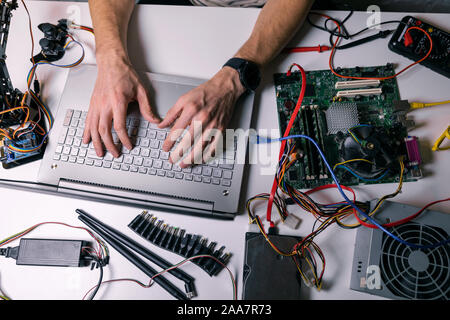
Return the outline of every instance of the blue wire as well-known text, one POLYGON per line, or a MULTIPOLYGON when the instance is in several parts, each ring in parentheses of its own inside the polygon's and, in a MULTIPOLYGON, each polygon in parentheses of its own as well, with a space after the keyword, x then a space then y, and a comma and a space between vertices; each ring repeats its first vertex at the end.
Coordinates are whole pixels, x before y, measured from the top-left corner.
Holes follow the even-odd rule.
POLYGON ((343 165, 339 165, 336 167, 340 167, 346 170, 359 179, 368 182, 375 182, 380 180, 386 176, 389 171, 390 170, 385 170, 383 174, 380 177, 372 179, 366 178, 364 178, 359 175, 353 171, 349 168, 343 165))
POLYGON ((269 143, 281 141, 296 138, 301 138, 309 140, 317 149, 332 177, 338 189, 345 201, 364 217, 381 230, 394 239, 407 246, 412 247, 418 249, 430 249, 439 247, 450 243, 450 238, 440 242, 434 244, 428 245, 420 245, 408 242, 396 236, 389 231, 363 211, 357 206, 347 197, 339 183, 339 182, 321 149, 317 144, 311 137, 303 135, 293 135, 274 139, 269 138, 265 138, 257 136, 256 144, 265 143, 269 143))
MULTIPOLYGON (((79 45, 82 51, 82 55, 81 56, 78 60, 71 64, 65 65, 54 64, 50 62, 46 61, 41 61, 34 64, 29 71, 27 78, 28 79, 29 78, 32 71, 39 65, 50 65, 55 67, 64 68, 70 68, 77 64, 78 64, 83 60, 84 60, 85 55, 85 51, 83 45, 79 42, 75 40, 71 40, 68 44, 75 43, 79 45)), ((65 51, 67 50, 67 46, 64 50, 65 51)))

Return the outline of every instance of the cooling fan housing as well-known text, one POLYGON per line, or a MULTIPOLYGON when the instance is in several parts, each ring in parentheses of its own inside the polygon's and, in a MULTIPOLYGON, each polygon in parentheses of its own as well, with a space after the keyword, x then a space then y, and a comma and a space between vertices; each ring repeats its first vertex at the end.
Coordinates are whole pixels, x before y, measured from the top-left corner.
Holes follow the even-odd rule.
MULTIPOLYGON (((431 249, 417 249, 403 244, 377 229, 361 227, 357 231, 350 288, 356 290, 392 299, 445 300, 450 300, 450 244, 431 249)), ((390 229, 393 234, 408 242, 423 245, 428 245, 440 242, 449 238, 450 232, 450 215, 435 211, 425 210, 417 219, 390 229)), ((378 222, 385 223, 404 218, 417 212, 420 208, 386 201, 377 217, 378 222)))
POLYGON ((388 133, 384 128, 364 125, 361 125, 354 128, 346 135, 342 133, 338 134, 338 138, 340 141, 339 155, 342 161, 357 159, 364 159, 372 163, 359 161, 349 164, 352 170, 365 178, 371 179, 377 177, 387 169, 396 169, 398 166, 398 158, 402 152, 400 149, 401 141, 398 141, 393 135, 388 133))

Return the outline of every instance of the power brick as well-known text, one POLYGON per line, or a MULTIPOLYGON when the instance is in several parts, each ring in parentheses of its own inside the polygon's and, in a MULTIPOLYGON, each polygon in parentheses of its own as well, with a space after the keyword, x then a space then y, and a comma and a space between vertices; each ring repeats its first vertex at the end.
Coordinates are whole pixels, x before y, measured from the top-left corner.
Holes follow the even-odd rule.
POLYGON ((17 265, 44 266, 75 267, 83 266, 85 261, 82 251, 83 247, 89 246, 88 242, 81 240, 65 240, 43 239, 30 239, 24 238, 20 240, 20 244, 18 247, 1 249, 0 254, 15 259, 17 265))

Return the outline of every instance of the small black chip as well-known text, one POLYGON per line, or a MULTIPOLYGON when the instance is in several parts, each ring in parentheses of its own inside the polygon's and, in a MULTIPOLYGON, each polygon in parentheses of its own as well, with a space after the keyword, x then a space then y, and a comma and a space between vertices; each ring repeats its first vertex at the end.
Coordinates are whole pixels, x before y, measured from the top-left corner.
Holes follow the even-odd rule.
POLYGON ((311 84, 307 84, 305 90, 305 96, 308 97, 315 96, 315 86, 311 84))
POLYGON ((371 71, 370 70, 364 71, 362 73, 362 77, 374 77, 378 76, 378 72, 376 69, 371 71))
POLYGON ((298 179, 298 175, 296 170, 293 170, 289 171, 289 180, 292 181, 297 181, 298 179))
POLYGON ((393 87, 389 86, 385 85, 387 86, 383 86, 382 88, 382 92, 385 93, 393 93, 394 91, 393 87))

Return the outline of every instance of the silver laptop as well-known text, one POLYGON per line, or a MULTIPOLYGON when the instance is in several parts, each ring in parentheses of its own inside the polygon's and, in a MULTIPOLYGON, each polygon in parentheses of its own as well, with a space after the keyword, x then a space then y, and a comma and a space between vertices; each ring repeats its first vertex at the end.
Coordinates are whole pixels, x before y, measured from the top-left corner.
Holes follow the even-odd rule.
MULTIPOLYGON (((229 218, 237 214, 247 148, 245 135, 236 135, 232 137, 228 136, 225 151, 207 163, 184 169, 168 161, 169 154, 161 150, 162 144, 169 130, 162 130, 142 118, 136 106, 130 106, 127 121, 128 132, 135 146, 130 152, 123 147, 120 157, 114 158, 108 152, 102 157, 97 157, 91 142, 88 146, 82 143, 82 134, 97 70, 95 65, 86 65, 70 70, 39 172, 38 181, 46 185, 46 189, 66 195, 136 206, 145 208, 165 210, 173 212, 229 218)), ((149 90, 152 106, 162 118, 181 95, 201 84, 204 80, 168 75, 142 73, 141 78, 149 90)), ((253 94, 242 96, 236 107, 230 128, 240 128, 245 133, 250 127, 253 104, 253 94)), ((113 133, 114 142, 119 142, 114 132, 113 133)))

